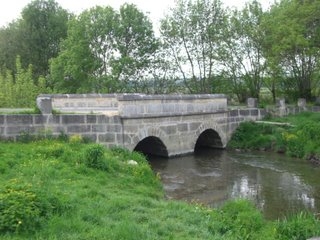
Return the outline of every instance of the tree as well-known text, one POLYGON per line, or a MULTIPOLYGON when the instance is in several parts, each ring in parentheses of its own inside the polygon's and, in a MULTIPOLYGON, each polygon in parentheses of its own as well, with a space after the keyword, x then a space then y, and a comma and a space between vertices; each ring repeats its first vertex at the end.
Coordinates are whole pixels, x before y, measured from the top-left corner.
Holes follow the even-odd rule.
POLYGON ((261 23, 263 15, 263 11, 260 3, 254 0, 253 2, 247 3, 241 11, 235 9, 232 14, 224 47, 222 51, 224 71, 223 71, 226 78, 230 79, 233 92, 237 97, 240 102, 244 102, 249 97, 259 98, 260 90, 262 86, 265 73, 265 68, 266 62, 263 53, 264 32, 261 23))
POLYGON ((131 92, 129 91, 139 92, 141 85, 141 83, 148 81, 149 73, 151 71, 150 67, 154 57, 154 55, 159 45, 154 35, 152 23, 150 21, 142 12, 138 10, 136 6, 131 4, 125 4, 120 7, 119 17, 120 19, 115 38, 116 43, 116 47, 120 55, 119 58, 113 60, 113 72, 114 76, 121 84, 122 91, 131 92))
POLYGON ((45 77, 48 73, 50 59, 57 56, 61 39, 66 38, 67 25, 70 15, 67 11, 63 9, 53 0, 34 0, 23 9, 21 13, 22 18, 11 23, 6 27, 0 29, 0 64, 14 72, 16 72, 15 66, 15 60, 18 55, 21 57, 21 63, 23 67, 28 67, 30 64, 33 65, 33 72, 36 78, 41 75, 45 77))
POLYGON ((45 79, 41 76, 37 81, 33 78, 32 65, 25 69, 22 67, 19 55, 16 59, 16 72, 14 75, 11 70, 5 69, 1 69, 4 74, 0 74, 0 107, 31 107, 35 106, 35 102, 36 96, 42 93, 48 93, 50 92, 48 88, 46 88, 46 83, 45 79))
POLYGON ((272 6, 265 19, 265 25, 267 33, 266 38, 266 51, 268 54, 268 62, 272 64, 273 72, 277 73, 278 78, 282 79, 282 86, 286 94, 291 96, 292 100, 301 97, 308 99, 312 99, 312 89, 317 82, 316 75, 319 71, 320 43, 320 2, 312 0, 283 0, 272 6))
POLYGON ((166 47, 171 49, 171 55, 166 58, 170 58, 179 73, 178 78, 182 79, 189 92, 194 93, 208 93, 213 91, 214 85, 214 78, 218 71, 220 58, 219 52, 224 39, 224 34, 227 24, 227 20, 226 13, 219 0, 199 0, 195 1, 189 0, 178 0, 175 7, 170 12, 161 22, 161 32, 162 38, 166 47))
POLYGON ((55 86, 59 91, 66 92, 102 92, 137 91, 141 84, 141 80, 147 76, 152 57, 157 48, 157 42, 154 36, 151 23, 145 15, 137 9, 135 5, 130 5, 126 4, 120 7, 120 13, 109 7, 96 7, 81 13, 79 17, 73 19, 70 23, 68 30, 68 38, 62 43, 62 47, 58 57, 51 62, 51 77, 55 86))
POLYGON ((19 24, 17 21, 13 21, 7 26, 0 29, 0 68, 4 70, 5 69, 9 69, 13 72, 15 70, 16 58, 22 48, 21 35, 19 24))
POLYGON ((34 72, 36 76, 47 76, 49 69, 49 60, 58 55, 60 41, 66 37, 67 31, 67 23, 69 19, 69 13, 58 5, 58 3, 53 0, 34 0, 24 8, 21 14, 22 18, 20 29, 23 33, 23 39, 20 39, 24 44, 23 52, 19 53, 24 61, 29 64, 32 64, 34 68, 34 72))
POLYGON ((61 46, 61 50, 57 58, 53 59, 51 63, 51 78, 56 89, 61 92, 75 93, 76 92, 88 92, 108 91, 112 85, 107 83, 113 73, 110 67, 112 58, 115 54, 115 43, 114 38, 115 30, 115 24, 119 21, 116 12, 110 7, 105 8, 97 6, 97 7, 87 10, 80 14, 78 18, 74 18, 70 21, 68 29, 68 36, 63 42, 61 46))

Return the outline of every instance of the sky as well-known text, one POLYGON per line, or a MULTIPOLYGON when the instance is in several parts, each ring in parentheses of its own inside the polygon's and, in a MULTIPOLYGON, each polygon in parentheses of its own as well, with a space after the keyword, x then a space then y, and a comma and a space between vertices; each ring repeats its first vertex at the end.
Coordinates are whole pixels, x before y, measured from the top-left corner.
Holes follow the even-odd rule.
MULTIPOLYGON (((175 0, 56 0, 60 6, 76 14, 80 14, 83 10, 88 9, 97 5, 104 6, 111 6, 116 9, 119 9, 120 6, 126 2, 129 3, 133 3, 139 7, 143 12, 148 14, 150 18, 156 26, 159 21, 164 15, 165 11, 174 5, 175 0)), ((0 27, 4 26, 16 19, 18 19, 23 8, 33 0, 12 0, 7 1, 1 0, 0 5, 0 27)), ((222 0, 226 6, 233 7, 242 7, 247 0, 222 0)), ((270 5, 271 0, 260 0, 263 7, 266 8, 270 5)))

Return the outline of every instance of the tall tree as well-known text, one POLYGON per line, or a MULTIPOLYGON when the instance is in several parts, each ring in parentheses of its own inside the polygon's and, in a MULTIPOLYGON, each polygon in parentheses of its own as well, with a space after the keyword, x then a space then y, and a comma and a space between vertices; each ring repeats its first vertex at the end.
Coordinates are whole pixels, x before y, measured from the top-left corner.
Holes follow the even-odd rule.
POLYGON ((0 29, 0 67, 2 70, 6 69, 10 69, 11 71, 15 70, 16 64, 16 58, 19 53, 21 53, 22 45, 21 38, 22 38, 21 34, 21 30, 18 22, 17 21, 13 21, 7 26, 0 29))
POLYGON ((69 17, 69 13, 61 7, 60 7, 58 3, 53 0, 34 0, 24 8, 21 14, 22 16, 20 30, 23 31, 23 39, 19 39, 24 43, 24 48, 20 54, 22 60, 25 62, 33 65, 35 76, 41 75, 45 76, 48 74, 49 66, 49 60, 58 55, 60 41, 66 37, 67 31, 67 24, 69 17))
POLYGON ((192 93, 207 93, 213 91, 214 83, 214 77, 219 67, 220 56, 219 55, 221 45, 224 40, 224 33, 227 23, 226 13, 222 6, 222 3, 218 0, 198 0, 194 1, 190 0, 178 0, 175 7, 169 13, 161 22, 161 32, 162 38, 167 47, 171 49, 171 56, 166 57, 172 58, 172 62, 176 67, 179 73, 179 78, 182 79, 187 89, 192 93))
POLYGON ((71 20, 68 29, 68 36, 62 43, 60 52, 57 58, 53 59, 51 63, 51 77, 55 87, 58 91, 71 93, 80 92, 103 92, 114 91, 112 81, 112 77, 111 61, 116 53, 114 36, 115 34, 115 26, 119 21, 117 14, 111 7, 104 7, 97 6, 97 7, 87 10, 82 13, 78 17, 71 20))
POLYGON ((264 32, 261 24, 263 15, 263 11, 261 5, 258 1, 254 0, 255 1, 248 2, 242 10, 234 10, 231 15, 230 22, 228 29, 228 33, 222 53, 223 57, 224 75, 229 79, 230 79, 233 92, 237 97, 240 102, 244 102, 249 97, 259 98, 259 95, 265 73, 265 69, 266 61, 263 55, 263 50, 264 32))
POLYGON ((266 44, 269 62, 272 63, 272 68, 283 81, 282 84, 287 94, 289 94, 294 98, 303 97, 307 99, 312 99, 312 89, 317 82, 316 74, 319 72, 320 46, 320 2, 315 0, 283 0, 273 6, 266 17, 265 24, 268 33, 266 36, 266 44))
POLYGON ((147 81, 149 76, 150 67, 155 53, 158 48, 158 42, 154 35, 152 24, 145 14, 138 10, 136 6, 131 4, 125 4, 120 7, 119 16, 119 23, 115 37, 116 47, 120 55, 118 59, 114 59, 113 64, 114 76, 121 84, 124 91, 139 91, 142 83, 143 86, 143 81, 147 81))
POLYGON ((133 5, 126 4, 121 7, 119 13, 110 7, 96 7, 81 13, 79 17, 72 20, 69 26, 67 39, 63 42, 61 51, 58 57, 51 62, 51 76, 57 89, 64 92, 102 92, 137 91, 141 85, 141 80, 147 77, 150 64, 152 60, 152 56, 157 48, 157 41, 154 35, 151 23, 147 17, 133 5))

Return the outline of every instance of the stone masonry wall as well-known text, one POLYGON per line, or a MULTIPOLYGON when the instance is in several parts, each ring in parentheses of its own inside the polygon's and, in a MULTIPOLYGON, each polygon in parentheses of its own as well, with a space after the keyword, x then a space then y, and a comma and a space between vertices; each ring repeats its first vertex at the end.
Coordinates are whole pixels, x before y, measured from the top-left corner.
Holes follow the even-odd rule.
POLYGON ((264 109, 253 108, 251 109, 238 109, 230 110, 228 113, 228 124, 229 122, 227 137, 228 141, 229 141, 233 133, 238 127, 241 122, 248 121, 254 121, 263 119, 267 114, 267 111, 264 109))
POLYGON ((66 114, 64 115, 0 115, 0 135, 2 139, 16 140, 24 134, 33 134, 38 135, 50 134, 57 136, 62 133, 69 135, 81 135, 94 141, 94 142, 98 142, 108 147, 118 145, 122 145, 122 130, 121 119, 117 116, 95 115, 84 114, 82 115, 66 114))

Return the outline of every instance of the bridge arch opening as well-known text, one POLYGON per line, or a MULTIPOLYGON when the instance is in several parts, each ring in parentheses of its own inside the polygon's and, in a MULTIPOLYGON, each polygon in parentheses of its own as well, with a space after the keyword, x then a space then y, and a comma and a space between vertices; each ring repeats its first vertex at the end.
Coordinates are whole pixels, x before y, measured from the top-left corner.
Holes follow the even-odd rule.
POLYGON ((223 148, 223 144, 221 138, 217 132, 215 130, 211 129, 206 129, 208 130, 203 131, 198 138, 196 144, 195 143, 195 148, 194 150, 196 151, 202 148, 216 148, 221 149, 223 148))
POLYGON ((140 141, 134 149, 134 151, 140 152, 147 156, 153 156, 168 157, 168 151, 166 147, 162 141, 157 137, 151 136, 149 136, 140 141))

